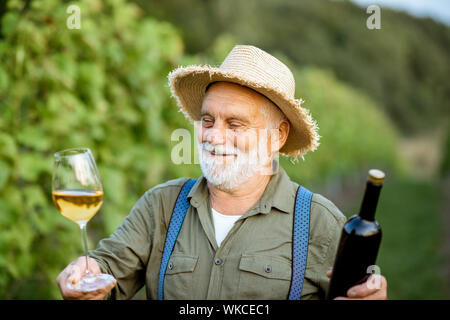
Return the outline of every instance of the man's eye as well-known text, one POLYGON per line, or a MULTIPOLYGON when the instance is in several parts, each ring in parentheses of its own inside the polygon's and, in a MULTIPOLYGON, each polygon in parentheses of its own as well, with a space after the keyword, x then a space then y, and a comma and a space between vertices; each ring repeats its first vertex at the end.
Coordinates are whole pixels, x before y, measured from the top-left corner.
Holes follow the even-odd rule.
POLYGON ((229 124, 230 128, 235 129, 241 127, 241 125, 242 124, 233 122, 229 124))
POLYGON ((203 126, 204 125, 208 125, 208 126, 213 124, 213 121, 209 119, 202 119, 203 126))

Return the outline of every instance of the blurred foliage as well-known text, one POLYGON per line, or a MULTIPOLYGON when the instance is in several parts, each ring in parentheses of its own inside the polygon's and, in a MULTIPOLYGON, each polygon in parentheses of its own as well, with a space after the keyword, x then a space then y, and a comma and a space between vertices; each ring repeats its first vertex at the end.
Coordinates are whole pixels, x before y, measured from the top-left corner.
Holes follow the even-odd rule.
POLYGON ((394 11, 381 7, 381 30, 370 30, 366 28, 366 21, 369 16, 364 8, 359 7, 349 1, 318 0, 314 1, 282 0, 210 0, 193 0, 189 1, 177 0, 154 1, 136 0, 149 14, 161 19, 170 21, 179 28, 185 38, 188 51, 192 53, 204 52, 222 32, 235 36, 236 42, 252 44, 273 53, 278 51, 287 56, 298 66, 311 65, 333 70, 339 80, 342 80, 371 96, 405 134, 417 133, 433 126, 442 125, 449 116, 450 84, 450 28, 429 19, 414 18, 404 13, 394 11))
MULTIPOLYGON (((218 65, 237 40, 233 33, 224 33, 214 39, 208 47, 194 55, 184 54, 184 40, 172 24, 147 17, 136 5, 120 0, 86 0, 76 2, 82 11, 81 30, 67 29, 66 24, 68 3, 55 0, 38 1, 8 0, 8 9, 1 19, 0 65, 0 203, 0 298, 60 298, 55 281, 57 275, 70 261, 82 254, 81 238, 76 224, 59 215, 51 200, 51 177, 54 152, 65 148, 88 147, 93 151, 105 188, 105 202, 100 212, 88 225, 92 249, 98 240, 113 233, 140 196, 149 188, 164 181, 182 176, 196 177, 201 173, 198 165, 176 165, 170 161, 172 148, 179 141, 170 141, 175 128, 187 128, 192 134, 193 128, 178 110, 167 86, 167 74, 178 65, 210 63, 218 65)), ((303 106, 310 109, 320 128, 321 144, 318 150, 305 156, 306 161, 293 165, 286 159, 281 160, 293 179, 304 185, 328 177, 345 176, 356 169, 365 170, 370 166, 405 172, 403 163, 396 153, 397 133, 380 106, 369 95, 342 82, 334 71, 315 67, 296 68, 298 61, 279 50, 273 51, 295 71, 298 96, 307 100, 303 106)))
POLYGON ((446 137, 444 141, 443 152, 443 157, 441 163, 440 169, 442 176, 450 176, 450 127, 447 128, 447 133, 446 137))
POLYGON ((312 67, 301 69, 295 73, 297 95, 305 100, 302 106, 310 110, 313 118, 317 120, 321 137, 319 149, 305 155, 305 161, 300 160, 300 164, 291 164, 286 159, 282 162, 291 178, 302 183, 315 183, 342 178, 355 172, 366 174, 369 169, 378 168, 389 174, 407 175, 410 171, 407 162, 398 155, 398 133, 392 122, 370 98, 336 79, 332 73, 312 67))
MULTIPOLYGON (((446 225, 442 221, 443 214, 441 204, 442 191, 437 181, 417 181, 395 177, 383 186, 377 211, 377 218, 382 228, 383 236, 377 261, 382 273, 388 280, 388 299, 449 299, 445 295, 446 284, 445 271, 448 267, 445 260, 445 252, 442 247, 446 225)), ((354 213, 359 208, 355 207, 354 213)))
POLYGON ((59 215, 51 200, 51 177, 54 151, 74 147, 90 147, 96 158, 105 189, 105 202, 99 214, 87 228, 97 233, 90 238, 98 239, 113 232, 137 200, 149 187, 175 176, 196 175, 199 171, 192 167, 170 165, 171 128, 188 125, 173 103, 167 85, 167 73, 182 61, 183 42, 170 24, 143 17, 137 6, 121 0, 107 1, 89 0, 77 2, 82 11, 81 30, 66 28, 67 5, 58 0, 32 1, 24 11, 25 1, 8 1, 8 10, 2 20, 2 33, 4 38, 0 45, 0 195, 0 298, 23 298, 32 293, 36 297, 59 297, 55 282, 56 276, 71 260, 82 253, 81 239, 77 226, 59 215), (33 285, 39 289, 31 293, 33 285))

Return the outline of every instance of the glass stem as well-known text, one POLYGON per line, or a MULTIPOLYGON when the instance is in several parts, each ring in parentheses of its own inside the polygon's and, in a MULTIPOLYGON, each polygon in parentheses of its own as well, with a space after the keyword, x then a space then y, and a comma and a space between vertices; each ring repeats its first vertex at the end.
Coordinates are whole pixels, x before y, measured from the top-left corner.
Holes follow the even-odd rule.
POLYGON ((86 266, 85 275, 89 275, 88 256, 87 237, 86 226, 87 224, 85 223, 81 223, 80 226, 83 242, 84 252, 86 260, 86 266))

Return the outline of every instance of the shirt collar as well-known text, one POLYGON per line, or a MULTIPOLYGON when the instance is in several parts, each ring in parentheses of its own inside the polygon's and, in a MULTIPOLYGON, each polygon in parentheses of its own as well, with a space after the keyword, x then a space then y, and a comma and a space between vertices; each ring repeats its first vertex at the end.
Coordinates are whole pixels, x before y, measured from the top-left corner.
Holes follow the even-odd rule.
MULTIPOLYGON (((289 213, 293 212, 295 202, 296 188, 283 168, 277 163, 277 168, 276 172, 271 178, 263 194, 259 200, 248 212, 268 214, 273 207, 284 213, 290 214, 289 213)), ((198 207, 203 203, 208 200, 209 192, 206 178, 202 175, 196 182, 189 193, 187 197, 193 207, 198 207)))

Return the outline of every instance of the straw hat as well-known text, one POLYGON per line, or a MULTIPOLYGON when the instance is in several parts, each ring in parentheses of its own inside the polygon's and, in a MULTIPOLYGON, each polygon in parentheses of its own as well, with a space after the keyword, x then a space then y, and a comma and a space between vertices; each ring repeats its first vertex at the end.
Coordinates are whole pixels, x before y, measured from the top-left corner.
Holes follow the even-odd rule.
POLYGON ((256 47, 247 45, 237 45, 231 51, 219 67, 203 66, 195 66, 179 67, 169 74, 169 84, 172 94, 176 99, 181 111, 192 121, 200 121, 200 114, 205 91, 209 84, 220 81, 230 82, 242 85, 252 89, 265 96, 281 109, 288 119, 291 125, 290 132, 285 144, 280 150, 280 154, 290 156, 304 156, 307 152, 316 150, 319 144, 318 126, 311 116, 309 110, 301 107, 303 99, 295 99, 295 81, 292 73, 287 66, 271 55, 256 47))

